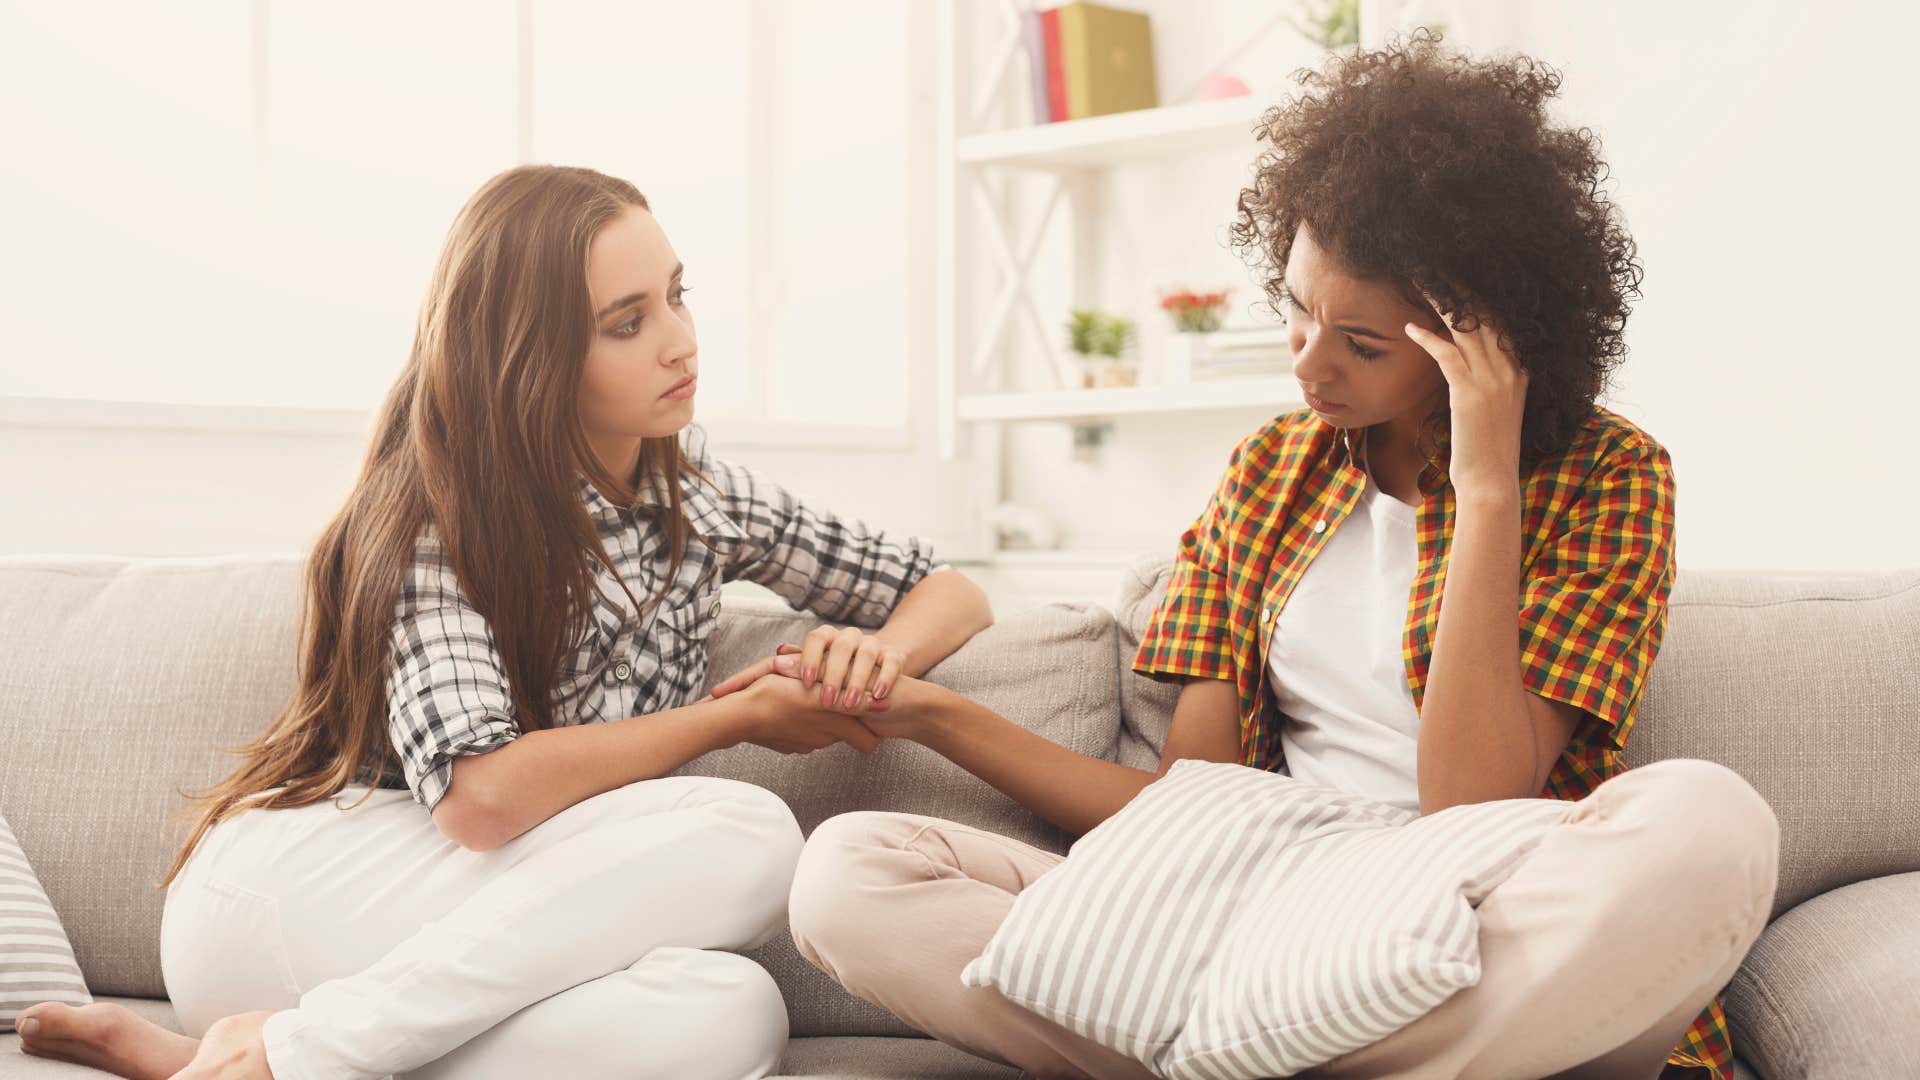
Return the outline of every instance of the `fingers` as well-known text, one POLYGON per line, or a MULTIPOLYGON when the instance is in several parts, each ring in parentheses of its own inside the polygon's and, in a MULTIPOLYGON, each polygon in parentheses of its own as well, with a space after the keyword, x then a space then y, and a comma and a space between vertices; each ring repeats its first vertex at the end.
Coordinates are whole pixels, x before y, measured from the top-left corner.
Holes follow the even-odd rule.
POLYGON ((818 681, 828 648, 837 637, 838 631, 831 626, 821 625, 809 632, 804 639, 802 651, 802 671, 801 680, 804 688, 812 690, 818 681))
POLYGON ((1413 322, 1407 322, 1404 329, 1409 338, 1422 347, 1435 360, 1450 383, 1456 382, 1458 378, 1471 370, 1462 356, 1459 346, 1452 340, 1440 336, 1413 322))
POLYGON ((849 695, 845 693, 849 670, 865 635, 857 628, 849 627, 840 630, 827 651, 821 677, 822 691, 822 704, 828 708, 838 708, 848 704, 849 695))
POLYGON ((873 699, 878 703, 886 700, 900 675, 902 664, 902 654, 896 650, 886 650, 882 655, 882 663, 873 684, 873 699))
POLYGON ((843 703, 846 708, 860 709, 874 696, 873 677, 881 663, 884 648, 876 638, 864 636, 858 647, 849 671, 847 684, 849 698, 843 703))

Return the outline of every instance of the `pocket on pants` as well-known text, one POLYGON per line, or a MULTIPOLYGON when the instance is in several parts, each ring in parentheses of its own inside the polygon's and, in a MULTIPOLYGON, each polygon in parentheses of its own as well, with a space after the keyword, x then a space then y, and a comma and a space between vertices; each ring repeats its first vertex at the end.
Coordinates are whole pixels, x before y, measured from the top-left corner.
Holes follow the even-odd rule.
POLYGON ((229 881, 198 875, 176 881, 166 897, 161 934, 162 975, 182 1029, 189 1035, 198 1038, 216 1019, 242 1012, 291 1008, 298 1003, 301 991, 294 979, 277 898, 229 881))

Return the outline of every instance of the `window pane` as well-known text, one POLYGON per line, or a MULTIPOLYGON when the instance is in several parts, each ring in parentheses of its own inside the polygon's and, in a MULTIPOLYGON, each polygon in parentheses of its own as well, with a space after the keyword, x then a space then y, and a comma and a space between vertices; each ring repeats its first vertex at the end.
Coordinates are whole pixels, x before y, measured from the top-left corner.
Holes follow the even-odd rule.
POLYGON ((75 4, 51 1, 0 6, 0 88, 8 143, 0 168, 0 394, 189 401, 216 399, 249 344, 242 303, 252 274, 243 259, 254 181, 249 94, 249 18, 246 0, 209 0, 189 5, 75 4))
POLYGON ((371 407, 405 362, 421 300, 446 230, 461 205, 488 177, 514 163, 517 107, 515 10, 511 0, 330 0, 326 3, 274 3, 269 21, 269 133, 264 194, 266 226, 260 233, 261 283, 269 316, 243 383, 263 399, 312 404, 371 407))

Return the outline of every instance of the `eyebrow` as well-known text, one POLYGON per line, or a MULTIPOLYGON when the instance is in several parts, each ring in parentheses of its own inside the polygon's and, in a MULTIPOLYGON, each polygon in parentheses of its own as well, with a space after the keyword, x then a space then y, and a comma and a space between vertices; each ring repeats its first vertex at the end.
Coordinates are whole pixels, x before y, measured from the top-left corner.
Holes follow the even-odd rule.
MULTIPOLYGON (((595 318, 599 319, 630 305, 644 301, 649 295, 648 291, 642 290, 617 299, 606 306, 596 313, 595 318)), ((680 278, 684 271, 684 262, 677 265, 669 276, 670 283, 680 278)))
MULTIPOLYGON (((1350 324, 1336 324, 1335 329, 1356 337, 1364 337, 1390 343, 1394 339, 1363 326, 1350 324)), ((1290 284, 1283 279, 1281 285, 1284 294, 1289 301, 1304 308, 1304 305, 1300 305, 1295 292, 1290 284)))

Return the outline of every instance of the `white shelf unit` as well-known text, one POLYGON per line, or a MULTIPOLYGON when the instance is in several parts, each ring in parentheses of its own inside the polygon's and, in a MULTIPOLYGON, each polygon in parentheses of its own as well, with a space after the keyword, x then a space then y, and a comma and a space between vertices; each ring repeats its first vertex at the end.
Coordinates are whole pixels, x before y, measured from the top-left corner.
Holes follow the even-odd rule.
POLYGON ((1261 102, 1249 96, 1157 108, 971 135, 960 139, 955 157, 965 165, 995 165, 1041 170, 1111 167, 1216 148, 1233 139, 1245 139, 1261 113, 1261 102))
POLYGON ((961 396, 957 403, 957 415, 962 422, 995 422, 1055 420, 1089 420, 1136 414, 1295 406, 1300 403, 1297 382, 1287 377, 1232 377, 1177 384, 961 396))
POLYGON ((1069 287, 1074 306, 1094 306, 1099 300, 1088 284, 1100 275, 1090 217, 1098 217, 1097 181, 1105 170, 1160 164, 1243 145, 1252 159, 1255 128, 1267 102, 1251 95, 1044 124, 1020 123, 1030 111, 1030 83, 1021 21, 1032 0, 1001 0, 996 9, 943 0, 939 90, 940 153, 936 196, 937 248, 941 266, 937 318, 940 401, 938 440, 943 456, 970 458, 981 524, 972 544, 985 559, 995 555, 986 513, 1004 496, 1002 426, 1011 423, 1101 424, 1115 417, 1231 409, 1279 412, 1301 405, 1297 384, 1283 375, 1238 376, 1180 383, 1152 382, 1164 365, 1142 356, 1142 386, 1084 389, 1061 341, 1065 311, 1043 315, 1030 287, 1038 274, 1069 287), (1044 232, 1062 207, 1073 209, 1069 264, 1035 268, 1044 232), (1014 221, 1002 185, 1018 179, 1038 200, 1038 221, 1014 221), (1037 367, 1014 377, 1003 338, 1023 326, 1037 367), (982 259, 998 273, 982 318, 965 299, 967 289, 990 287, 980 269, 982 259), (998 13, 984 53, 968 48, 989 9, 998 13))

